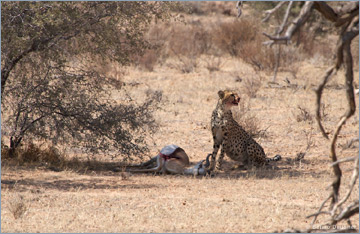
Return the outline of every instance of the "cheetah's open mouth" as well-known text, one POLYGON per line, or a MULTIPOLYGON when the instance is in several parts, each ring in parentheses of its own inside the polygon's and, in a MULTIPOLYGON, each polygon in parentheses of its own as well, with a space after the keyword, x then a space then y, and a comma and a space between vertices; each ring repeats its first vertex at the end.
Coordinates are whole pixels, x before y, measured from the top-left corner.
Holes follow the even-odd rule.
POLYGON ((239 101, 235 100, 231 103, 234 105, 238 105, 239 101))

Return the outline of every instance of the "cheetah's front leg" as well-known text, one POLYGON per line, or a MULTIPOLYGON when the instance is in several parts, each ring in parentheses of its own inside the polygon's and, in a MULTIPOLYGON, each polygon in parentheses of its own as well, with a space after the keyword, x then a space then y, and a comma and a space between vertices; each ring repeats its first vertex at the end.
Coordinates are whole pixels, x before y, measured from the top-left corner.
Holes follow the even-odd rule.
MULTIPOLYGON (((214 163, 212 169, 213 170, 214 170, 216 165, 216 170, 218 171, 222 170, 222 166, 223 160, 225 154, 225 150, 227 142, 228 136, 227 138, 227 133, 225 133, 222 138, 222 141, 218 144, 215 146, 214 144, 214 150, 216 146, 216 150, 217 148, 216 153, 217 153, 221 145, 221 150, 220 155, 217 161, 217 165, 216 162, 214 159, 214 163)), ((216 154, 215 155, 216 157, 216 154)))
POLYGON ((220 147, 221 143, 222 142, 218 142, 214 136, 213 154, 212 152, 211 158, 210 165, 208 169, 208 171, 213 171, 215 169, 216 163, 216 156, 220 147))
POLYGON ((227 148, 228 138, 228 134, 226 130, 227 129, 222 128, 223 136, 221 146, 221 150, 220 155, 218 161, 217 167, 215 168, 219 171, 222 170, 223 159, 225 154, 225 149, 227 148))
POLYGON ((219 170, 223 170, 222 169, 223 160, 225 152, 224 147, 225 149, 224 144, 223 142, 222 146, 219 158, 218 157, 218 162, 216 168, 216 170, 221 171, 219 170))
POLYGON ((213 141, 213 151, 212 153, 209 167, 206 168, 207 172, 210 172, 214 170, 216 165, 216 157, 219 149, 221 145, 223 140, 222 135, 221 129, 217 127, 213 127, 212 129, 213 141))

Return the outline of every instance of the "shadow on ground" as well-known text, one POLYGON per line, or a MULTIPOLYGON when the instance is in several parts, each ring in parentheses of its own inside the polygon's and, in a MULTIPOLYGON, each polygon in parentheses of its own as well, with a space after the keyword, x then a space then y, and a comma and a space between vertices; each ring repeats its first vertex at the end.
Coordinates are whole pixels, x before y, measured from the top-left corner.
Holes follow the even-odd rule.
MULTIPOLYGON (((27 178, 11 179, 11 175, 1 180, 1 188, 14 189, 18 191, 35 191, 45 189, 51 189, 63 191, 73 191, 91 189, 103 189, 107 190, 116 189, 146 189, 161 188, 165 186, 161 184, 152 184, 146 183, 142 184, 129 178, 131 174, 125 172, 120 168, 125 168, 126 165, 113 162, 86 161, 81 165, 78 164, 74 165, 68 164, 66 169, 58 167, 42 165, 33 165, 12 166, 7 164, 7 170, 12 171, 10 174, 19 170, 23 171, 40 170, 58 172, 65 170, 74 172, 80 175, 87 175, 91 177, 87 178, 75 178, 71 180, 56 178, 56 177, 40 179, 27 178)), ((301 162, 290 159, 287 159, 274 165, 263 168, 247 170, 241 169, 229 169, 231 165, 235 165, 231 162, 227 162, 228 168, 223 171, 206 176, 206 179, 218 178, 235 179, 264 179, 291 178, 297 178, 307 176, 318 178, 324 175, 325 171, 306 171, 299 169, 300 162, 304 165, 311 163, 303 159, 301 162)), ((194 179, 203 179, 203 176, 175 175, 163 175, 151 173, 147 173, 148 176, 182 177, 183 178, 190 177, 194 179)), ((135 177, 140 174, 133 173, 130 177, 135 177)))
POLYGON ((50 190, 48 189, 63 191, 74 191, 90 189, 102 189, 106 190, 115 189, 146 189, 161 188, 165 185, 155 184, 140 184, 137 182, 128 181, 125 183, 114 183, 106 179, 100 179, 96 178, 76 180, 48 180, 34 179, 26 178, 28 179, 12 180, 1 180, 2 189, 6 188, 9 189, 14 189, 21 192, 24 191, 35 191, 40 192, 43 190, 50 190))

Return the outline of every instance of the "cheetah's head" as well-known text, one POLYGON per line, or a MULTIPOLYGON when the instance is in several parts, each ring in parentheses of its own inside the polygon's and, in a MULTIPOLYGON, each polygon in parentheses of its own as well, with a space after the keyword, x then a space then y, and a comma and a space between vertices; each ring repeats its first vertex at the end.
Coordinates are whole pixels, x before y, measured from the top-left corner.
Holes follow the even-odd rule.
POLYGON ((231 109, 231 107, 236 106, 237 106, 240 100, 240 98, 236 92, 228 90, 223 90, 225 91, 220 90, 218 93, 219 97, 221 102, 227 110, 231 109))

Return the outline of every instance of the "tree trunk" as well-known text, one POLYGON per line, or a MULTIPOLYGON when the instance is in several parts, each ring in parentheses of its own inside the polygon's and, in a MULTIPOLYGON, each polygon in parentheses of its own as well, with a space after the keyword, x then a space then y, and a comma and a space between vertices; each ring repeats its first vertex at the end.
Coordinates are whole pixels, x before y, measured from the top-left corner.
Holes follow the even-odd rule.
POLYGON ((9 157, 12 158, 15 156, 15 151, 16 149, 19 145, 22 139, 22 137, 13 137, 13 135, 10 139, 10 146, 9 153, 9 157))

